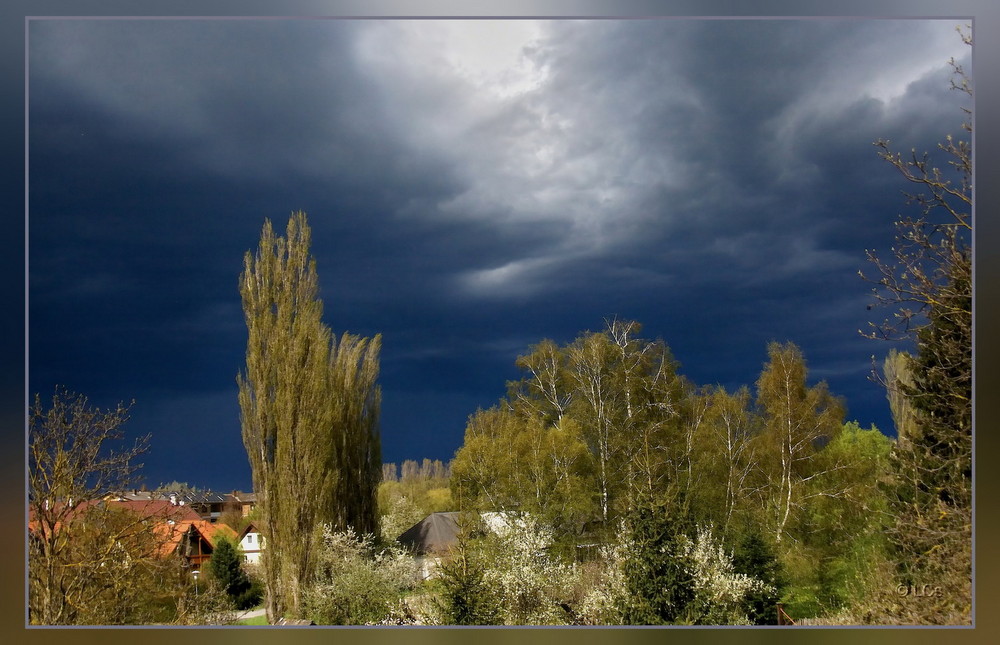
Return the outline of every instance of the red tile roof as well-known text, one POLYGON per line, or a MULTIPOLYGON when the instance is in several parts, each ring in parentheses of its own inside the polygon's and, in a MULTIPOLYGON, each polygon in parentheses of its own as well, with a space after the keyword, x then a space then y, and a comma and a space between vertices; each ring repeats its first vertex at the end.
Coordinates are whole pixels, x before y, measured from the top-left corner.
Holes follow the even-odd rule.
POLYGON ((187 505, 174 505, 168 500, 126 500, 122 501, 110 501, 106 504, 129 509, 142 516, 179 522, 184 521, 200 520, 200 515, 187 505))
POLYGON ((228 538, 231 542, 237 542, 238 538, 237 533, 230 527, 223 523, 212 523, 201 519, 191 522, 206 539, 213 548, 215 548, 220 537, 228 538))

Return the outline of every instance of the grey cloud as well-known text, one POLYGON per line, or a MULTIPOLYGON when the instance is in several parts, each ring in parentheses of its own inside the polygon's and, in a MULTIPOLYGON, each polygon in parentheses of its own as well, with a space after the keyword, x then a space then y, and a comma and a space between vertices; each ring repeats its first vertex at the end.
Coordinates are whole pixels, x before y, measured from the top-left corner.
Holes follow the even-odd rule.
POLYGON ((78 21, 34 23, 32 39, 33 80, 42 94, 50 83, 73 88, 81 101, 108 112, 134 137, 183 143, 189 150, 188 160, 219 176, 272 181, 289 177, 347 181, 369 185, 385 171, 413 178, 414 160, 389 138, 393 130, 384 128, 378 96, 354 60, 351 47, 355 31, 350 23, 335 21, 78 21))

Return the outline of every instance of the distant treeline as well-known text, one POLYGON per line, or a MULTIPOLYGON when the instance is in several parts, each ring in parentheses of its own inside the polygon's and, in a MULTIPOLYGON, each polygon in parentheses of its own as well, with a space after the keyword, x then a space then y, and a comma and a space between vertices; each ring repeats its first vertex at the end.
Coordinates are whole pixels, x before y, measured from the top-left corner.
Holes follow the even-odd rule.
POLYGON ((450 478, 451 472, 451 460, 447 464, 439 460, 432 460, 425 458, 419 463, 414 460, 404 460, 399 468, 396 463, 383 463, 382 468, 382 481, 407 483, 450 478))

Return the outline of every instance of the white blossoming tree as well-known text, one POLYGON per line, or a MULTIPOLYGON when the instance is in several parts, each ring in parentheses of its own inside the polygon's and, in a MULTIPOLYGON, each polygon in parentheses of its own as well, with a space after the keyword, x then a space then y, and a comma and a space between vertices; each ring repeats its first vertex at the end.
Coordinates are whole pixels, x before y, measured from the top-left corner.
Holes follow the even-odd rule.
POLYGON ((698 527, 696 537, 693 541, 689 541, 687 554, 694 563, 694 579, 695 599, 689 609, 692 620, 699 624, 748 624, 745 599, 751 591, 768 591, 771 587, 760 580, 734 570, 731 554, 726 553, 722 544, 715 540, 711 525, 698 527))
MULTIPOLYGON (((713 526, 697 526, 694 539, 681 533, 676 540, 680 547, 669 557, 676 558, 681 569, 690 572, 690 586, 693 593, 685 606, 676 608, 675 623, 750 625, 747 615, 747 597, 753 591, 774 591, 769 585, 753 577, 735 571, 731 556, 713 534, 713 526)), ((635 585, 630 585, 628 578, 628 563, 639 555, 637 542, 624 523, 617 541, 601 548, 601 558, 605 565, 599 580, 585 595, 578 608, 580 621, 587 624, 621 624, 629 621, 627 608, 642 604, 643 599, 635 597, 635 585)))
POLYGON ((412 559, 399 549, 376 549, 372 535, 358 535, 350 528, 342 532, 335 532, 328 524, 323 526, 316 559, 317 565, 314 575, 304 594, 304 614, 318 624, 379 624, 396 615, 402 593, 416 585, 416 569, 412 559))
POLYGON ((571 615, 564 609, 579 575, 576 565, 563 563, 548 551, 553 541, 553 533, 530 517, 517 517, 505 522, 495 523, 489 534, 483 538, 481 545, 489 554, 490 565, 484 573, 484 582, 498 596, 502 622, 509 625, 540 625, 565 624, 571 620, 571 615))

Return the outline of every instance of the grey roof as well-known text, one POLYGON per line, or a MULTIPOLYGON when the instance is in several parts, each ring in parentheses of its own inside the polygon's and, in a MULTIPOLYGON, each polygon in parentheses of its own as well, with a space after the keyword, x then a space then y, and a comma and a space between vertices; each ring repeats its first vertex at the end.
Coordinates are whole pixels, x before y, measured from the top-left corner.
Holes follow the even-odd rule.
POLYGON ((459 531, 458 522, 459 512, 438 512, 428 516, 401 534, 397 539, 399 543, 419 554, 448 551, 456 542, 459 531))

